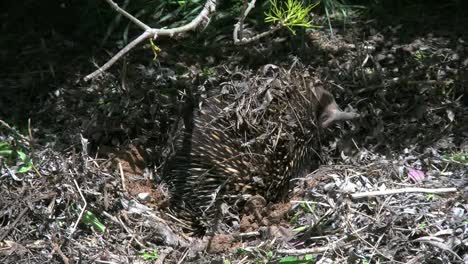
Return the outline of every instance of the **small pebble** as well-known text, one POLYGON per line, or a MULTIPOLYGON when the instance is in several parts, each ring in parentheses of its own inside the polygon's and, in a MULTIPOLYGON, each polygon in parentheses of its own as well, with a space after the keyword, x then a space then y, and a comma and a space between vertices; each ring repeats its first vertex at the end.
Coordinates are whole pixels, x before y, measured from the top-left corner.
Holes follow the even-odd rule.
POLYGON ((452 209, 452 212, 455 217, 463 217, 465 213, 465 210, 464 209, 459 207, 456 207, 452 209))
POLYGON ((150 198, 150 194, 146 192, 142 193, 139 193, 137 197, 139 198, 137 199, 143 202, 147 202, 149 199, 150 198))
POLYGON ((336 187, 335 183, 329 183, 327 184, 322 188, 326 191, 329 191, 336 187))

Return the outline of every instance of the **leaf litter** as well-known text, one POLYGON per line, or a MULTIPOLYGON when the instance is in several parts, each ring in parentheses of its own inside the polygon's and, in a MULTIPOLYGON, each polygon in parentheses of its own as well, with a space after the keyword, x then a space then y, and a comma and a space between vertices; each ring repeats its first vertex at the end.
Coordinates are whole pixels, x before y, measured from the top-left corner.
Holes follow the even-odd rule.
MULTIPOLYGON (((18 153, 17 157, 0 156, 0 186, 2 197, 0 201, 0 259, 2 263, 31 262, 73 263, 77 262, 124 263, 253 263, 257 261, 287 263, 462 263, 468 259, 467 140, 466 65, 468 46, 464 40, 426 35, 407 42, 397 39, 399 27, 376 30, 363 40, 338 31, 333 39, 320 30, 311 34, 307 44, 312 55, 307 61, 288 55, 258 61, 261 66, 242 64, 237 52, 213 66, 181 61, 169 53, 160 55, 161 65, 138 65, 126 78, 124 86, 118 74, 109 73, 89 84, 64 84, 36 111, 33 139, 4 124, 0 128, 0 142, 12 147, 7 154, 18 153), (178 114, 189 94, 204 98, 220 93, 228 96, 232 87, 247 89, 263 95, 248 103, 254 97, 237 97, 243 104, 247 123, 260 125, 263 133, 281 129, 273 122, 261 123, 262 113, 274 97, 265 88, 276 80, 268 76, 271 72, 282 71, 293 76, 309 72, 313 79, 332 92, 341 108, 360 113, 360 118, 331 127, 327 136, 320 140, 320 166, 293 180, 286 199, 272 202, 257 195, 231 216, 234 220, 218 234, 197 236, 189 225, 166 210, 171 196, 170 187, 161 182, 161 169, 172 152, 175 139, 180 134, 183 121, 178 114), (33 161, 31 169, 22 170, 28 157, 33 161)), ((249 50, 246 54, 260 56, 264 50, 249 50)), ((280 80, 289 85, 293 81, 286 75, 280 80)), ((268 138, 265 133, 257 138, 268 138)))

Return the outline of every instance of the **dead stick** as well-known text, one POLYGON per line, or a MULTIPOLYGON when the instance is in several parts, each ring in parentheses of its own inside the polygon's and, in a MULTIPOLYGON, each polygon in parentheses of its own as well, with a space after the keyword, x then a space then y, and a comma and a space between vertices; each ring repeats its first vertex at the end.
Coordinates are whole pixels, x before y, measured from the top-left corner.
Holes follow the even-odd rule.
MULTIPOLYGON (((69 237, 70 239, 77 228, 77 226, 81 220, 86 210, 87 204, 87 202, 83 194, 82 193, 80 188, 76 180, 74 178, 73 181, 84 203, 83 207, 78 217, 78 218, 75 223, 72 227, 70 231, 69 237)), ((72 176, 71 172, 70 170, 70 173, 72 176)))
POLYGON ((142 34, 132 41, 115 55, 107 62, 102 66, 96 70, 92 73, 84 77, 85 82, 92 79, 101 74, 109 68, 118 60, 137 45, 143 41, 151 37, 154 39, 159 36, 168 36, 172 37, 178 34, 192 30, 196 29, 204 20, 207 24, 209 21, 209 17, 216 11, 217 0, 207 0, 202 10, 192 21, 187 24, 183 25, 179 27, 167 29, 168 28, 152 28, 139 20, 121 8, 115 3, 111 0, 106 0, 111 6, 115 10, 121 14, 129 19, 138 26, 144 30, 142 34))
POLYGON ((377 191, 364 192, 351 194, 352 199, 358 199, 366 197, 380 196, 385 195, 389 195, 405 193, 424 193, 435 194, 451 192, 455 192, 458 190, 455 188, 436 188, 438 189, 430 188, 405 188, 401 189, 377 191))
POLYGON ((122 186, 122 190, 123 188, 124 192, 128 192, 127 191, 125 180, 125 177, 121 162, 119 160, 119 170, 121 178, 122 186))
POLYGON ((0 126, 3 126, 12 132, 20 138, 23 142, 22 142, 25 146, 29 146, 29 139, 21 134, 15 129, 9 125, 9 124, 4 121, 0 119, 0 126))
POLYGON ((330 246, 325 246, 323 247, 319 247, 300 249, 281 249, 277 251, 278 253, 288 255, 300 255, 313 254, 322 253, 332 249, 334 247, 330 246))
POLYGON ((60 256, 65 264, 69 264, 69 261, 68 256, 67 258, 65 254, 64 254, 60 248, 60 247, 57 243, 53 242, 52 244, 53 250, 57 252, 60 256))
POLYGON ((2 241, 9 233, 18 223, 19 221, 25 214, 28 210, 29 208, 27 207, 23 209, 18 216, 11 225, 7 227, 5 231, 0 235, 0 241, 2 241))

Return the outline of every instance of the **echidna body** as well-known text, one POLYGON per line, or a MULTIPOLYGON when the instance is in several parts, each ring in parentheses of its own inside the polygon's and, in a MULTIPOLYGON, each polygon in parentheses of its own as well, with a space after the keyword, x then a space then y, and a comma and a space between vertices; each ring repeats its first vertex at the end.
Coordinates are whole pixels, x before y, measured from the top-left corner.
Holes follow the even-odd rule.
POLYGON ((232 206, 243 194, 260 195, 271 201, 284 197, 289 187, 290 179, 301 174, 315 157, 319 139, 319 125, 327 126, 335 120, 355 118, 355 114, 340 112, 332 95, 321 87, 287 80, 277 79, 266 84, 263 90, 246 90, 222 97, 214 97, 205 101, 199 112, 195 111, 192 122, 186 122, 186 132, 172 161, 166 177, 173 186, 172 206, 176 211, 185 212, 196 222, 209 222, 220 211, 219 204, 226 203, 232 206))

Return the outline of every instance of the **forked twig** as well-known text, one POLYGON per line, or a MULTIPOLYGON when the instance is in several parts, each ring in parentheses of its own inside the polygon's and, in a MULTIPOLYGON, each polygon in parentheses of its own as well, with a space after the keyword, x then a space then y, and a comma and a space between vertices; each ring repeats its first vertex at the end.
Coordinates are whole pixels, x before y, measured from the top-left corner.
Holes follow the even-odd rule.
POLYGON ((114 2, 111 0, 106 0, 111 6, 115 10, 127 18, 145 31, 139 36, 128 44, 108 61, 102 66, 92 73, 83 78, 87 81, 92 79, 101 74, 108 69, 118 60, 124 55, 144 40, 150 38, 156 39, 159 36, 167 36, 172 37, 176 35, 196 28, 204 21, 209 21, 209 16, 215 12, 217 0, 207 0, 201 12, 189 23, 179 27, 167 29, 163 28, 152 28, 136 18, 121 8, 114 2))
MULTIPOLYGON (((69 234, 69 238, 71 238, 81 220, 86 210, 87 204, 87 202, 84 196, 81 191, 81 189, 80 187, 75 179, 73 179, 73 181, 84 203, 84 204, 78 217, 78 218, 75 223, 72 227, 69 234)), ((70 170, 70 174, 73 175, 73 174, 70 170)))
POLYGON ((245 19, 250 12, 255 6, 256 0, 251 0, 247 5, 247 0, 245 0, 244 5, 243 13, 241 14, 238 22, 234 26, 233 36, 234 44, 239 45, 250 43, 260 39, 266 36, 270 35, 274 33, 282 27, 280 24, 278 24, 274 26, 269 30, 248 38, 247 38, 243 36, 244 22, 245 19))

